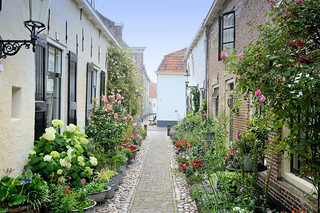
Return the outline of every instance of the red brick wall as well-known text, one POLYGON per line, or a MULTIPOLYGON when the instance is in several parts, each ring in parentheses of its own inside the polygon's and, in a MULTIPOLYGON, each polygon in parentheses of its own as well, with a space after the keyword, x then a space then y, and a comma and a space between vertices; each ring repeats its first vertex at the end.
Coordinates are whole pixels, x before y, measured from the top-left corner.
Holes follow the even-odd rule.
MULTIPOLYGON (((219 16, 223 13, 235 10, 235 46, 238 52, 248 44, 256 39, 259 34, 255 27, 268 21, 265 15, 270 9, 269 0, 226 0, 217 16, 219 16)), ((231 76, 225 71, 223 62, 218 61, 218 55, 219 27, 218 18, 215 18, 212 22, 207 24, 207 30, 208 53, 207 57, 208 79, 208 109, 212 108, 214 103, 211 97, 213 93, 213 87, 219 85, 219 111, 225 111, 228 116, 229 114, 229 110, 226 106, 227 92, 227 81, 234 78, 236 76, 231 76)), ((282 180, 281 175, 281 154, 267 155, 266 158, 267 165, 270 172, 269 193, 271 196, 280 202, 286 207, 291 210, 295 210, 299 209, 308 212, 312 212, 310 207, 304 199, 304 194, 300 191, 290 184, 282 180)), ((237 131, 244 132, 246 129, 246 122, 248 121, 250 114, 250 100, 242 100, 242 104, 240 107, 238 115, 233 115, 232 121, 233 137, 234 138, 237 131)), ((264 181, 266 176, 266 172, 259 174, 259 181, 260 185, 264 185, 264 181)), ((269 137, 269 141, 273 141, 273 137, 281 132, 271 133, 269 137)), ((277 143, 275 142, 271 144, 271 151, 273 151, 277 143)), ((213 117, 213 111, 209 110, 209 116, 213 117)))

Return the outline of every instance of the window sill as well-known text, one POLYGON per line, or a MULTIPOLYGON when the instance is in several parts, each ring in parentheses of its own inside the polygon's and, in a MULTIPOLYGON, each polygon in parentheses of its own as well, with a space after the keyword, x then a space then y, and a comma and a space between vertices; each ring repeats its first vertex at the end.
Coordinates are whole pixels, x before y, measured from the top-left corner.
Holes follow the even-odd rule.
POLYGON ((310 193, 314 192, 314 185, 309 182, 299 177, 292 173, 286 172, 285 171, 282 175, 283 178, 287 181, 293 185, 297 188, 307 193, 312 194, 310 193))

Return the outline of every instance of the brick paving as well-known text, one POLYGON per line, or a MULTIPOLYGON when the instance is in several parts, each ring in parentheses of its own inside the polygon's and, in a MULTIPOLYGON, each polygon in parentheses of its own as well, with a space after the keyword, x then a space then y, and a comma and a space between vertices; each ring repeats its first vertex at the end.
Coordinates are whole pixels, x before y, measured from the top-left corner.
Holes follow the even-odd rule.
POLYGON ((148 152, 146 156, 140 176, 138 185, 134 193, 132 202, 128 212, 137 213, 143 212, 152 213, 156 213, 161 212, 168 213, 172 213, 176 212, 176 208, 174 200, 174 191, 171 174, 170 173, 170 161, 168 152, 168 148, 167 129, 148 126, 148 135, 151 139, 151 143, 148 152))

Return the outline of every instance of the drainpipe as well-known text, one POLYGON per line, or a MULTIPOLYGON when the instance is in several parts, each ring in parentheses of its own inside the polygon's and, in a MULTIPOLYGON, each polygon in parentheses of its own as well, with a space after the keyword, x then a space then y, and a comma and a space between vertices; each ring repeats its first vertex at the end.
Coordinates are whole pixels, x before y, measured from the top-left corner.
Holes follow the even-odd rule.
POLYGON ((205 43, 204 41, 205 45, 205 84, 204 93, 206 98, 207 106, 207 113, 209 114, 210 110, 209 112, 209 106, 208 85, 209 82, 208 81, 208 52, 208 26, 206 26, 205 29, 205 43))

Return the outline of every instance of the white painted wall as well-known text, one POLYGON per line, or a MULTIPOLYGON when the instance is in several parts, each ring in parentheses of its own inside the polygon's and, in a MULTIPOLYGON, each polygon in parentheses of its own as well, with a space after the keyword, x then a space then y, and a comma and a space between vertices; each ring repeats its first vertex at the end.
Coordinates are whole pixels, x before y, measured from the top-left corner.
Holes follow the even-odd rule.
POLYGON ((185 99, 185 80, 184 73, 177 73, 176 75, 168 73, 170 74, 157 74, 157 121, 177 121, 178 119, 177 114, 174 110, 178 110, 178 112, 180 119, 184 117, 186 108, 185 99))
MULTIPOLYGON (((9 56, 5 59, 0 59, 0 64, 4 67, 0 75, 0 178, 4 173, 3 169, 14 168, 13 176, 18 175, 29 158, 27 152, 33 149, 34 141, 35 89, 35 63, 34 54, 31 49, 26 50, 23 46, 20 51, 14 56, 9 56)), ((111 42, 114 43, 104 28, 93 22, 97 18, 91 15, 88 15, 90 11, 85 11, 85 0, 55 0, 51 2, 50 10, 51 12, 50 31, 46 30, 42 31, 48 38, 48 43, 62 50, 63 51, 61 89, 61 119, 66 123, 67 119, 68 89, 68 81, 67 77, 68 63, 68 54, 69 50, 76 52, 76 35, 78 35, 79 52, 78 56, 77 91, 77 111, 78 125, 83 129, 85 123, 86 77, 86 72, 87 62, 92 63, 98 71, 98 76, 101 70, 106 71, 105 60, 106 54, 111 42), (81 41, 82 27, 84 30, 84 49, 82 52, 81 41), (68 41, 65 40, 65 30, 66 20, 68 23, 68 41), (93 41, 93 50, 92 57, 90 56, 91 44, 91 36, 93 41), (80 18, 80 7, 84 8, 81 21, 80 18), (98 52, 100 46, 100 61, 98 52), (101 32, 99 37, 99 27, 101 32)), ((30 34, 23 24, 24 18, 23 16, 21 0, 11 0, 9 1, 2 1, 2 9, 0 12, 0 35, 4 40, 9 39, 21 40, 26 39, 30 39, 30 34)), ((99 80, 97 87, 99 91, 99 80)))
POLYGON ((197 42, 192 49, 189 55, 186 59, 187 68, 191 76, 189 78, 189 86, 195 86, 199 85, 199 89, 203 88, 205 87, 204 83, 205 79, 206 72, 205 74, 206 62, 205 56, 206 46, 206 40, 205 31, 203 31, 197 42))

